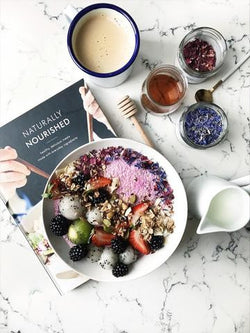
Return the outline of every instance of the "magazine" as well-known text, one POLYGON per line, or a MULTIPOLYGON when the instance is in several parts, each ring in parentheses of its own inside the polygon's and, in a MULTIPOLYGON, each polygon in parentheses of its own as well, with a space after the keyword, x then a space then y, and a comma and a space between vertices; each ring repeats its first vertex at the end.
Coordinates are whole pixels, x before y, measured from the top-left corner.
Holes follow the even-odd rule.
MULTIPOLYGON (((58 163, 70 152, 88 142, 87 113, 84 109, 82 99, 79 92, 79 88, 85 84, 82 79, 17 118, 8 123, 0 128, 0 147, 10 146, 16 149, 18 157, 34 166, 41 171, 40 175, 33 172, 27 179, 27 183, 24 187, 17 189, 16 193, 7 203, 1 194, 0 197, 2 200, 1 213, 3 210, 3 203, 10 213, 12 220, 20 230, 30 245, 33 251, 56 287, 61 294, 73 289, 88 280, 87 276, 79 275, 63 262, 54 252, 47 240, 44 232, 41 211, 41 204, 42 196, 47 180, 46 175, 50 175, 58 163)), ((93 119, 93 136, 95 140, 106 138, 115 137, 115 133, 111 127, 107 119, 103 122, 93 119), (104 123, 108 123, 107 127, 104 123)))

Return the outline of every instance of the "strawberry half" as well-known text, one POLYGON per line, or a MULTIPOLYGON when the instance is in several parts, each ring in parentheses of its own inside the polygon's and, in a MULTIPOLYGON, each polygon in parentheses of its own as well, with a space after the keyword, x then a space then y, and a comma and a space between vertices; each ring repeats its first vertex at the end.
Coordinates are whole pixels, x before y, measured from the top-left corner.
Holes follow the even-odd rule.
POLYGON ((147 241, 145 241, 140 233, 136 230, 132 230, 130 233, 129 237, 129 241, 133 248, 137 250, 141 253, 146 255, 150 253, 150 247, 147 241))
POLYGON ((111 241, 114 237, 115 239, 115 235, 114 235, 110 233, 104 232, 102 228, 96 228, 94 233, 91 239, 91 242, 95 245, 99 247, 102 247, 107 245, 111 245, 111 241))
POLYGON ((92 190, 93 190, 104 187, 111 184, 111 179, 105 177, 99 176, 97 177, 91 178, 88 183, 89 183, 91 191, 92 190))
POLYGON ((133 214, 130 222, 131 222, 132 225, 136 225, 135 224, 140 217, 142 216, 149 206, 149 204, 145 202, 146 203, 142 203, 138 204, 132 208, 132 212, 133 214))

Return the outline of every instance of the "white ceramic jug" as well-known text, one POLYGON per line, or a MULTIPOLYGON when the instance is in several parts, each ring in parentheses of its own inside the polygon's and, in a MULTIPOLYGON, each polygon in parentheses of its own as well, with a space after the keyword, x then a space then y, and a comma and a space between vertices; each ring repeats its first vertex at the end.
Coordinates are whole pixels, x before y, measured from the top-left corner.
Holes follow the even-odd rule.
POLYGON ((204 175, 196 178, 190 183, 187 189, 187 195, 189 203, 189 211, 195 216, 201 220, 197 229, 197 233, 200 234, 223 231, 230 232, 238 230, 248 223, 250 216, 250 198, 248 193, 243 189, 233 183, 215 176, 204 175))

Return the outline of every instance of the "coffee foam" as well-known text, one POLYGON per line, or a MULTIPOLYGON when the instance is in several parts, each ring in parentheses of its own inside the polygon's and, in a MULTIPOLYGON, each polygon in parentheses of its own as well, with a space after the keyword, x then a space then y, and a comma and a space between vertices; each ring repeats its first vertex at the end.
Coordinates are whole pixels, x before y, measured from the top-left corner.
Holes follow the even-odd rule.
POLYGON ((92 71, 100 73, 107 73, 115 71, 124 66, 131 58, 135 48, 135 33, 130 23, 124 15, 114 10, 106 8, 101 8, 90 12, 82 17, 76 25, 72 37, 72 43, 74 52, 77 59, 83 66, 92 71))

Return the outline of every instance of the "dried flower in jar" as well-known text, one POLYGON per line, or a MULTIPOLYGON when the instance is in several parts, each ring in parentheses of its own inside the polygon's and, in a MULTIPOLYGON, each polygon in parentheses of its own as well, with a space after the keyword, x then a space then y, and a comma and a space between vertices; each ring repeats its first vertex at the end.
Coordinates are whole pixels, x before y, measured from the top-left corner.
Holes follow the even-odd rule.
POLYGON ((207 42, 203 40, 197 38, 193 40, 184 45, 183 51, 183 55, 186 63, 190 68, 196 71, 203 72, 211 71, 215 68, 216 60, 216 53, 212 46, 207 42))
POLYGON ((221 115, 211 108, 207 107, 198 107, 188 113, 185 119, 184 126, 186 134, 189 140, 195 144, 205 146, 209 145, 216 141, 220 136, 222 132, 223 128, 221 115))

